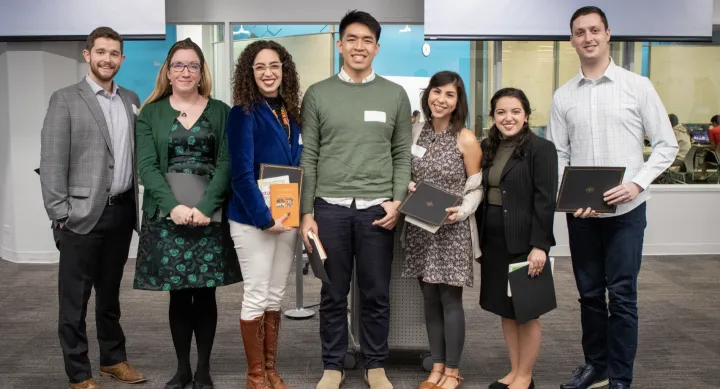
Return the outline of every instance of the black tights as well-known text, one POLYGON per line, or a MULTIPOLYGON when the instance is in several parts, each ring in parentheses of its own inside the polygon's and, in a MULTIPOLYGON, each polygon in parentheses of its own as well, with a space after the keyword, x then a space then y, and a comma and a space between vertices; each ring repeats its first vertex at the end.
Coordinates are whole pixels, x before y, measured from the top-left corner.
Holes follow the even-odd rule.
POLYGON ((216 288, 199 288, 170 291, 169 321, 173 342, 178 360, 178 371, 169 383, 185 383, 193 378, 190 363, 190 353, 193 331, 195 335, 198 356, 198 360, 194 379, 200 383, 211 384, 210 371, 210 357, 217 325, 216 288))
POLYGON ((444 363, 447 368, 458 369, 463 348, 465 333, 465 321, 462 297, 463 288, 444 284, 432 284, 419 281, 424 298, 425 318, 432 359, 434 363, 444 363))

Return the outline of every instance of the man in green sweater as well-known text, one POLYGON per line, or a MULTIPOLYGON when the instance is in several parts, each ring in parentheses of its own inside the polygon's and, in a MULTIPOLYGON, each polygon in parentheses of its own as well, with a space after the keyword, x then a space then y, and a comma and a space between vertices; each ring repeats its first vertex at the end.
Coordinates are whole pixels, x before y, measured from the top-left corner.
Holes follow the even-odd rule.
POLYGON ((309 251, 308 231, 318 236, 327 254, 325 265, 330 281, 321 286, 320 327, 324 373, 316 389, 338 389, 344 377, 343 368, 348 345, 347 299, 355 259, 362 306, 361 319, 361 345, 364 356, 365 379, 372 389, 392 389, 382 366, 388 354, 389 310, 389 294, 394 228, 398 218, 397 208, 405 197, 410 179, 411 117, 409 98, 403 88, 375 74, 372 68, 372 62, 379 49, 380 25, 371 15, 360 11, 350 11, 341 21, 337 46, 344 59, 344 65, 339 74, 313 85, 307 90, 303 103, 303 133, 304 147, 300 162, 305 171, 301 201, 302 223, 301 234, 309 251))

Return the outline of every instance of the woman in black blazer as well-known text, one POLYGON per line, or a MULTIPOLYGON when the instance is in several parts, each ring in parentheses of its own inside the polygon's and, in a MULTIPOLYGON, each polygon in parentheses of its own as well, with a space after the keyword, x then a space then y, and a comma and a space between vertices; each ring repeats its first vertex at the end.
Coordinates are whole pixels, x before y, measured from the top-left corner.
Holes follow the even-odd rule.
POLYGON ((538 318, 523 324, 516 323, 512 299, 507 295, 508 285, 508 266, 513 263, 529 261, 529 275, 539 275, 545 264, 550 247, 555 245, 553 233, 554 211, 558 180, 557 153, 552 143, 533 134, 529 127, 530 104, 526 96, 520 89, 505 88, 498 91, 491 100, 491 112, 494 122, 488 137, 481 143, 482 159, 484 202, 477 215, 481 244, 481 307, 502 317, 502 327, 511 362, 511 372, 490 386, 491 389, 511 388, 515 389, 534 388, 532 372, 539 350, 541 338, 541 328, 538 318))

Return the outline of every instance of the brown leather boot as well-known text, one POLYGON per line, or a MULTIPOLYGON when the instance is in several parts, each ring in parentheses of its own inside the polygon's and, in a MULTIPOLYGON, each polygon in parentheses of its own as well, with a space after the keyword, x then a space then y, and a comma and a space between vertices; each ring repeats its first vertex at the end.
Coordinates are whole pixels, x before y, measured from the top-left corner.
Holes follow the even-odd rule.
POLYGON ((265 336, 263 316, 250 320, 240 320, 240 324, 244 347, 245 352, 248 364, 246 383, 246 389, 272 389, 266 378, 264 340, 265 336))
POLYGON ((270 384, 273 389, 290 389, 288 385, 281 379, 276 369, 276 361, 278 350, 278 339, 281 315, 280 311, 265 311, 265 323, 264 327, 265 333, 264 343, 265 351, 265 366, 267 378, 270 384))

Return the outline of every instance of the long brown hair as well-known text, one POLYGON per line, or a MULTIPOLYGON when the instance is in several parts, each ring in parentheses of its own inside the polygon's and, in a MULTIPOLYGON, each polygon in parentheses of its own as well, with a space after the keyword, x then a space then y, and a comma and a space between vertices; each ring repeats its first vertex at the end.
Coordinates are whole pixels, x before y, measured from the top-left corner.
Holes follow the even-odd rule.
POLYGON ((459 74, 451 71, 441 71, 432 76, 427 87, 423 92, 421 99, 421 104, 424 115, 427 121, 432 121, 432 112, 429 106, 428 100, 430 93, 434 88, 438 88, 445 85, 451 84, 455 86, 457 91, 457 102, 454 110, 451 115, 448 132, 451 134, 458 134, 465 126, 469 111, 466 93, 464 83, 459 74))
POLYGON ((144 103, 144 105, 166 98, 172 94, 172 89, 168 77, 170 62, 173 56, 177 51, 187 49, 194 50, 200 59, 201 71, 201 75, 198 87, 199 94, 204 97, 209 98, 212 90, 212 80, 210 71, 200 47, 188 38, 174 44, 169 51, 166 59, 160 69, 157 76, 154 90, 144 103))
POLYGON ((281 44, 271 40, 258 40, 248 45, 239 56, 235 69, 233 79, 233 104, 240 106, 247 112, 252 109, 255 104, 265 99, 260 92, 255 80, 253 65, 255 58, 260 51, 267 49, 275 51, 278 55, 282 64, 282 81, 278 92, 284 103, 290 117, 298 124, 302 124, 302 118, 300 106, 301 96, 298 73, 291 55, 281 44))

